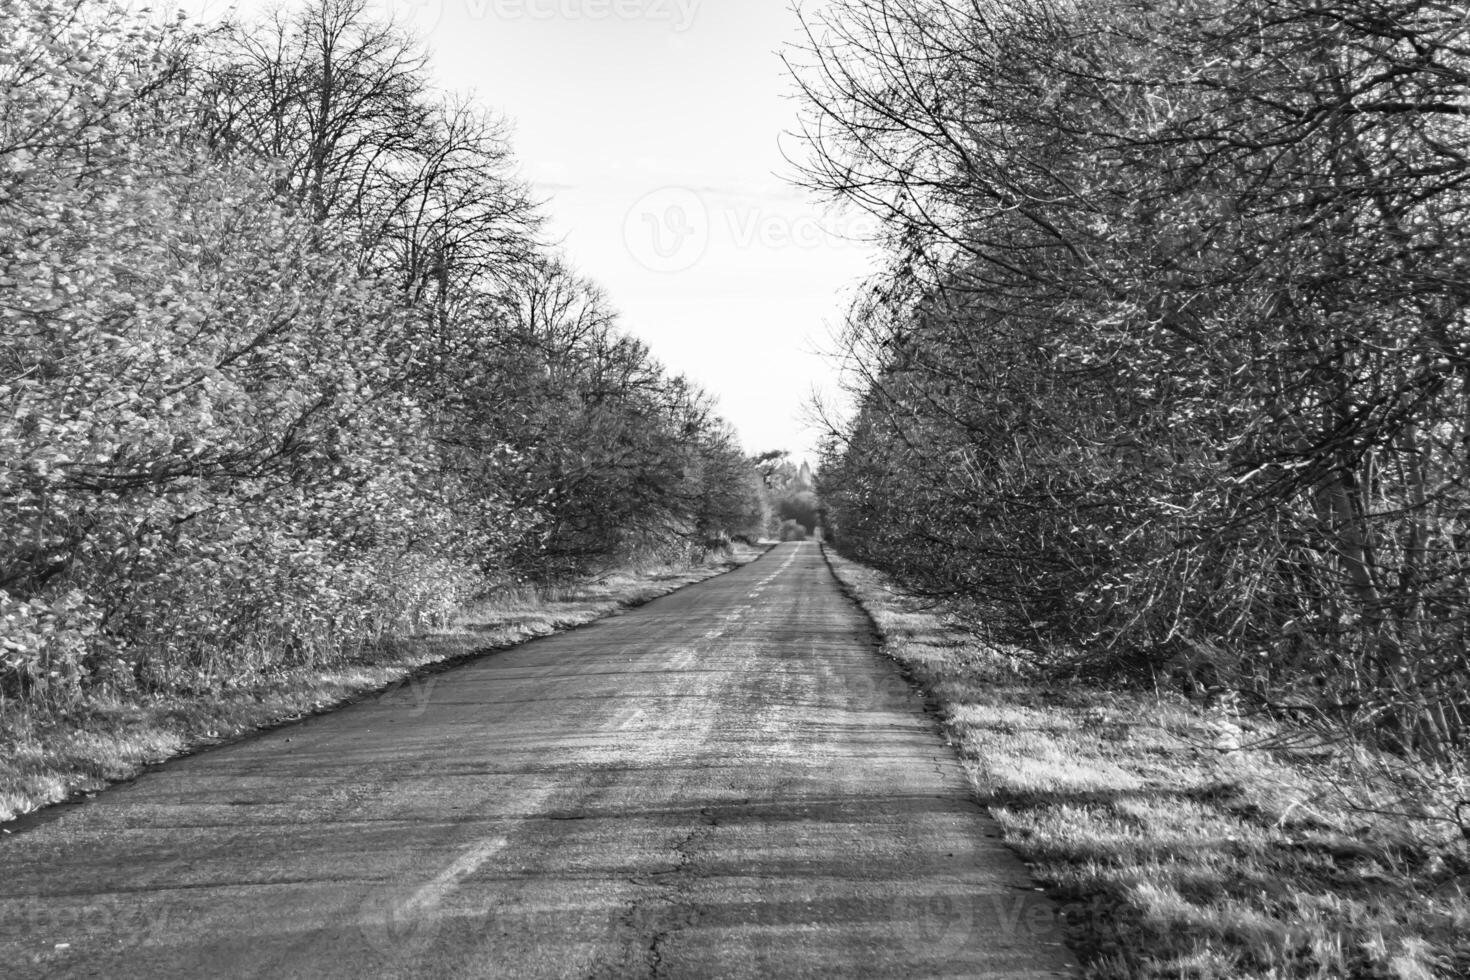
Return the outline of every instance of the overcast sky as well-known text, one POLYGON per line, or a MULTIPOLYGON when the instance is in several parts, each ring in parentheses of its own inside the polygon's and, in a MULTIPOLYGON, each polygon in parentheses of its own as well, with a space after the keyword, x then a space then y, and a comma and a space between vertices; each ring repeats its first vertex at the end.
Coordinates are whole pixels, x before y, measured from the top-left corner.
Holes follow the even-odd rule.
MULTIPOLYGON (((370 0, 375 10, 392 15, 426 41, 440 88, 467 93, 510 118, 524 174, 547 201, 550 230, 578 269, 604 286, 626 329, 647 341, 661 361, 712 391, 749 450, 784 449, 809 456, 818 434, 803 423, 811 389, 831 386, 832 367, 818 355, 849 294, 873 263, 868 247, 855 240, 867 230, 864 219, 832 215, 781 179, 792 171, 781 151, 800 152, 792 138, 796 109, 778 51, 798 34, 797 19, 781 0, 370 0)), ((189 11, 215 17, 232 6, 225 0, 192 0, 189 11)), ((274 4, 266 0, 240 0, 235 6, 246 15, 274 4)))

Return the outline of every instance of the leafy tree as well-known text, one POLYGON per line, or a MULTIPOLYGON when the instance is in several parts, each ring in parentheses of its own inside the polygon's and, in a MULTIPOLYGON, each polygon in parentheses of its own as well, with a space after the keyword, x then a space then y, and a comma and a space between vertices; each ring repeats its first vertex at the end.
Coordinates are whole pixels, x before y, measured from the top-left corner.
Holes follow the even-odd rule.
POLYGON ((2 0, 0 15, 20 28, 0 34, 0 513, 0 712, 15 698, 42 712, 101 690, 204 690, 281 666, 351 657, 366 645, 445 621, 468 596, 517 576, 555 577, 618 564, 653 551, 684 554, 699 536, 746 521, 751 475, 707 399, 620 332, 602 295, 535 243, 536 216, 516 179, 499 124, 432 94, 411 42, 370 20, 353 0, 320 0, 259 30, 162 27, 99 0, 2 0))

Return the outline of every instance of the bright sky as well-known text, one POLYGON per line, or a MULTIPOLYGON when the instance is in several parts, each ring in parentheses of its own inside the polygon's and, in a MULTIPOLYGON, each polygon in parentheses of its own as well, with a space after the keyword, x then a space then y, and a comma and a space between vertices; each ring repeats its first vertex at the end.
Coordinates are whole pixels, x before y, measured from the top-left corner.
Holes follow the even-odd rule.
MULTIPOLYGON (((868 220, 827 212, 781 179, 792 171, 781 151, 801 152, 794 140, 796 106, 777 51, 797 36, 798 21, 782 0, 369 0, 427 41, 438 86, 467 93, 510 118, 523 171, 545 199, 551 229, 575 267, 604 286, 626 329, 647 341, 658 358, 711 391, 751 452, 780 448, 811 457, 818 433, 805 422, 812 389, 830 391, 835 370, 820 356, 851 292, 875 261, 862 239, 868 220)), ((218 15, 230 6, 229 0, 191 0, 190 12, 218 15)), ((270 0, 236 0, 244 14, 272 5, 270 0)))

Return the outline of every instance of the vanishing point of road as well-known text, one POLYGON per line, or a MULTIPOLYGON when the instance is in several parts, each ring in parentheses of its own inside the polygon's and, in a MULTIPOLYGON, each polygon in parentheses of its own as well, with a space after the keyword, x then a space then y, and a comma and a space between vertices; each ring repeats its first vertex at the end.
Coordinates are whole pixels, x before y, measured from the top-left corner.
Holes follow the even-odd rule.
POLYGON ((816 544, 785 544, 743 567, 610 619, 483 658, 335 712, 161 766, 82 805, 58 808, 0 840, 0 977, 512 978, 1051 977, 1074 975, 1055 913, 974 800, 955 755, 894 665, 877 654, 868 620, 839 589, 816 544))

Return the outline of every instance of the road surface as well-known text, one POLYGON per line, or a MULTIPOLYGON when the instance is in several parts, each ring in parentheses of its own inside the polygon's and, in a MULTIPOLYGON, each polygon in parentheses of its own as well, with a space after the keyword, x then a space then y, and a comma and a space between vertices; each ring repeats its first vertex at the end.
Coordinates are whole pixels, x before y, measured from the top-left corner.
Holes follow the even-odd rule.
POLYGON ((893 665, 876 654, 867 619, 840 591, 815 544, 785 544, 750 565, 608 620, 496 654, 334 713, 166 765, 82 805, 58 808, 0 839, 0 977, 500 978, 1057 977, 1073 969, 1054 913, 971 796, 956 758, 893 665))

